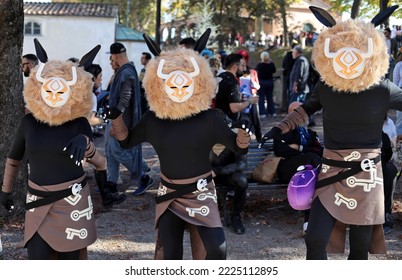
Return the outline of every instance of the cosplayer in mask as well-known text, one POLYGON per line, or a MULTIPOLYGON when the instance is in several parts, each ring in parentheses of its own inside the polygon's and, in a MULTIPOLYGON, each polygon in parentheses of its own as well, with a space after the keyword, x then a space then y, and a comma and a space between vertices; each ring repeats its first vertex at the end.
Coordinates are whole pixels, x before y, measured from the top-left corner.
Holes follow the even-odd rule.
POLYGON ((226 243, 217 204, 216 192, 212 178, 212 172, 208 154, 216 143, 220 143, 231 150, 241 154, 247 153, 250 141, 249 122, 243 121, 233 126, 240 127, 237 134, 232 131, 218 112, 210 108, 214 95, 216 82, 207 62, 199 53, 205 48, 210 32, 209 28, 197 42, 193 50, 181 48, 169 51, 161 51, 158 45, 144 33, 144 37, 151 52, 156 56, 148 64, 143 83, 150 109, 133 129, 128 132, 120 116, 112 121, 114 132, 122 147, 131 147, 142 142, 148 142, 152 144, 159 156, 161 168, 161 181, 156 199, 156 223, 163 248, 164 259, 183 259, 183 234, 186 223, 195 225, 206 250, 206 259, 226 259, 226 243))
POLYGON ((402 110, 402 90, 387 79, 383 79, 389 64, 384 35, 375 28, 386 20, 399 6, 393 6, 386 9, 373 18, 371 22, 349 19, 343 22, 336 22, 328 12, 316 7, 309 7, 317 19, 327 27, 319 36, 313 47, 312 59, 321 78, 317 84, 311 98, 287 116, 264 136, 264 140, 276 138, 307 121, 309 116, 322 109, 325 148, 323 152, 323 165, 319 175, 305 239, 307 247, 307 259, 326 259, 328 252, 344 252, 346 226, 349 226, 350 253, 348 259, 368 259, 368 253, 386 253, 383 231, 384 212, 383 177, 381 162, 382 127, 384 118, 389 109, 402 110))
POLYGON ((24 245, 27 249, 29 259, 73 259, 86 258, 86 247, 96 241, 95 222, 92 201, 84 170, 82 165, 84 158, 96 167, 96 176, 104 204, 111 204, 112 200, 108 199, 104 186, 106 182, 106 158, 97 151, 92 141, 91 128, 86 117, 90 114, 92 106, 92 75, 83 69, 90 64, 100 49, 99 45, 83 57, 78 66, 70 62, 54 60, 48 61, 47 54, 38 41, 34 39, 36 51, 41 64, 30 75, 24 90, 24 100, 30 112, 23 117, 17 130, 16 137, 6 161, 1 196, 1 203, 9 209, 12 204, 11 193, 20 162, 25 154, 29 163, 29 174, 25 221, 24 245))

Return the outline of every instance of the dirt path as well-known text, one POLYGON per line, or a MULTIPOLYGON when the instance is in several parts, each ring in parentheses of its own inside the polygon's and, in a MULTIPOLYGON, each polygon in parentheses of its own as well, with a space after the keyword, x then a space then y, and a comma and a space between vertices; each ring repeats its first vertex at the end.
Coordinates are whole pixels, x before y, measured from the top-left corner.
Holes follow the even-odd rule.
MULTIPOLYGON (((152 169, 152 176, 156 179, 155 186, 142 196, 136 197, 131 194, 134 190, 128 172, 123 168, 121 173, 123 182, 120 189, 126 192, 128 197, 125 202, 114 207, 109 211, 104 211, 101 206, 100 196, 96 189, 92 169, 88 167, 88 175, 92 177, 89 181, 92 190, 98 233, 98 240, 88 248, 89 259, 96 260, 110 260, 153 259, 155 242, 154 216, 156 188, 159 182, 159 161, 151 146, 146 144, 144 149, 148 164, 152 169)), ((286 200, 285 190, 279 191, 250 191, 244 215, 244 221, 247 232, 243 235, 234 234, 229 227, 224 227, 228 248, 228 260, 250 260, 259 259, 282 260, 300 260, 305 259, 305 246, 301 230, 303 222, 303 213, 291 209, 286 200)), ((393 231, 386 236, 388 255, 371 255, 369 259, 402 259, 402 179, 397 185, 394 208, 395 224, 393 231)), ((26 249, 22 248, 23 228, 21 221, 13 221, 5 226, 1 232, 4 250, 4 258, 10 260, 27 259, 26 249)), ((186 233, 184 259, 191 259, 188 237, 186 233)), ((330 255, 329 259, 347 259, 347 254, 339 255, 330 255)), ((316 117, 316 122, 320 123, 320 119, 316 117)), ((267 119, 266 126, 271 126, 267 119)), ((316 127, 318 131, 322 128, 316 127)))

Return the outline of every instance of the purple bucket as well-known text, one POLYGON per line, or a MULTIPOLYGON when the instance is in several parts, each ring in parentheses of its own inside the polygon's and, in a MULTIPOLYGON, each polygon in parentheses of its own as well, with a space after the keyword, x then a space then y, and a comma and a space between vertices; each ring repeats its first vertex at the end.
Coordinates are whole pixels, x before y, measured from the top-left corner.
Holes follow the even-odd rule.
POLYGON ((296 210, 305 210, 310 209, 312 200, 314 194, 316 181, 317 181, 317 169, 310 165, 307 165, 298 167, 298 172, 295 173, 288 184, 287 193, 288 200, 291 207, 296 210))

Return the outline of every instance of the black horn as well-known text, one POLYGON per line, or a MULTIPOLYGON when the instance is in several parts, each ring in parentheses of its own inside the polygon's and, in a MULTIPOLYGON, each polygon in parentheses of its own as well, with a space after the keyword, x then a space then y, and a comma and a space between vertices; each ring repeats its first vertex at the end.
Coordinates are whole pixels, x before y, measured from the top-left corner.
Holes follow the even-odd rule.
POLYGON ((330 28, 337 24, 336 23, 335 19, 333 18, 331 14, 330 14, 325 10, 321 8, 313 6, 310 6, 309 8, 310 10, 319 21, 324 25, 330 28))
POLYGON ((37 38, 35 38, 34 41, 35 48, 38 59, 43 63, 46 63, 48 61, 48 57, 46 52, 42 46, 39 42, 37 38))
POLYGON ((400 6, 397 5, 393 5, 395 6, 391 6, 385 9, 376 15, 371 21, 372 24, 374 24, 374 26, 377 26, 381 24, 387 20, 395 10, 400 6))
POLYGON ((197 41, 194 47, 194 50, 199 52, 200 54, 203 51, 207 44, 209 37, 211 33, 211 28, 208 28, 197 41))
POLYGON ((102 46, 98 45, 95 47, 90 51, 82 57, 79 63, 78 67, 86 67, 90 65, 91 65, 97 54, 101 48, 101 47, 102 46))
POLYGON ((153 40, 146 34, 144 32, 143 37, 148 47, 152 54, 156 55, 154 56, 159 56, 161 52, 161 50, 157 43, 153 40))

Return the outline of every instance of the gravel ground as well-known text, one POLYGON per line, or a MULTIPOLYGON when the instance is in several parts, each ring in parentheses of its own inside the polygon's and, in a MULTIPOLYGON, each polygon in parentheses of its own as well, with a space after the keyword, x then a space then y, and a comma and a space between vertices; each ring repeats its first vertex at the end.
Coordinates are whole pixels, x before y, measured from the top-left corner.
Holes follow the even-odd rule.
MULTIPOLYGON (((88 257, 92 260, 128 260, 137 259, 148 260, 153 259, 156 236, 154 225, 154 212, 155 206, 154 199, 159 181, 159 161, 152 148, 149 144, 144 144, 144 152, 148 163, 152 170, 151 174, 155 180, 154 186, 142 196, 136 197, 131 194, 135 188, 132 184, 128 173, 123 167, 121 170, 122 182, 119 190, 127 192, 127 200, 107 211, 102 210, 100 196, 96 189, 92 169, 88 167, 89 181, 93 196, 98 235, 98 240, 88 248, 88 257)), ((247 232, 243 235, 234 234, 229 227, 224 227, 228 248, 228 260, 304 260, 306 251, 302 231, 303 217, 302 213, 291 209, 286 200, 286 191, 281 189, 276 191, 250 191, 244 215, 244 221, 247 232)), ((402 179, 396 187, 394 209, 395 225, 393 231, 385 237, 388 251, 388 255, 370 255, 369 259, 374 260, 402 259, 402 179)), ((9 222, 1 230, 5 260, 27 259, 26 249, 22 248, 23 230, 22 218, 9 222)), ((191 259, 188 236, 186 233, 184 259, 191 259)), ((335 260, 347 258, 347 252, 343 254, 329 255, 329 258, 335 260)), ((102 148, 102 138, 97 138, 97 145, 102 148)), ((320 126, 320 118, 316 116, 316 121, 320 126)), ((315 130, 322 132, 321 127, 317 126, 315 130)), ((265 125, 270 126, 269 121, 265 119, 265 125)), ((278 116, 275 121, 280 120, 282 116, 278 116)))

